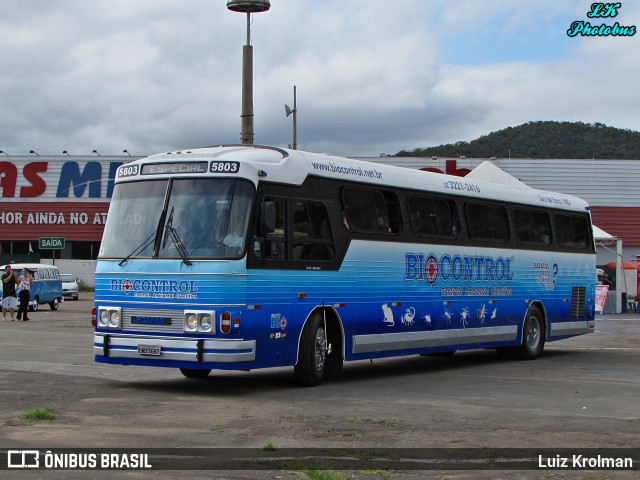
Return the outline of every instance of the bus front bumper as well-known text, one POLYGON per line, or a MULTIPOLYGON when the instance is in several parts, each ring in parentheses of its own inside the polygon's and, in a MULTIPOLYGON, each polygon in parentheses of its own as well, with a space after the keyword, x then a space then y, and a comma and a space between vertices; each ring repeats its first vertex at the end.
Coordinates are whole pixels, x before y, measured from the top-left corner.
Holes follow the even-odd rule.
POLYGON ((234 340, 199 338, 173 338, 167 337, 133 336, 119 334, 95 333, 93 348, 96 356, 117 359, 134 359, 150 361, 170 361, 200 363, 229 363, 254 361, 256 356, 256 340, 234 340))

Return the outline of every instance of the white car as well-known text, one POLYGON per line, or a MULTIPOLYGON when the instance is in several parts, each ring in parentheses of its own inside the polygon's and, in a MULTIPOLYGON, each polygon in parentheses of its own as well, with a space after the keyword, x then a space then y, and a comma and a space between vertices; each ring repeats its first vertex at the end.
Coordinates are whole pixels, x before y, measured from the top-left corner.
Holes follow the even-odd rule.
POLYGON ((62 282, 63 298, 68 299, 78 300, 79 290, 79 286, 77 282, 75 277, 71 274, 59 274, 62 282))

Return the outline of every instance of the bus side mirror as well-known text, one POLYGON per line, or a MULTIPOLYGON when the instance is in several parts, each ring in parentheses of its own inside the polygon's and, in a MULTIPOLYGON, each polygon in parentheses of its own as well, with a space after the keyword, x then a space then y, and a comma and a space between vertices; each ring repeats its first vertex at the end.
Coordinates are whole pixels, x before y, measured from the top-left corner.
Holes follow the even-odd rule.
POLYGON ((276 214, 275 203, 270 201, 266 201, 262 203, 261 212, 262 230, 263 234, 271 233, 275 230, 276 220, 276 214))

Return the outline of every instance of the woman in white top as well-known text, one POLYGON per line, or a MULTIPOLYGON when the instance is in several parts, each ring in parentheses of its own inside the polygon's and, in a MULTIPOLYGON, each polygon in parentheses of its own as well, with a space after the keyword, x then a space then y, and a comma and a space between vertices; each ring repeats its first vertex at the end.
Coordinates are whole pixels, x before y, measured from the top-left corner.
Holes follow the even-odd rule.
POLYGON ((23 268, 22 273, 17 282, 18 286, 19 303, 19 307, 17 315, 17 320, 21 320, 21 317, 24 317, 24 321, 29 321, 28 314, 27 314, 29 305, 30 297, 30 291, 32 284, 32 279, 29 269, 23 268))

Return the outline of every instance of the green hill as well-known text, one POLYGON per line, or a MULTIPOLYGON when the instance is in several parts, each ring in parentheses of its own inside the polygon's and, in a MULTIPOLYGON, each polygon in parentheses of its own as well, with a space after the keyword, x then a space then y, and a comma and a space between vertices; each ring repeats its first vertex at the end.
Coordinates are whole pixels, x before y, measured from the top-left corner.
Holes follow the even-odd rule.
POLYGON ((612 159, 640 159, 640 132, 610 127, 600 123, 589 124, 577 122, 538 121, 504 129, 481 137, 470 142, 460 142, 428 148, 418 148, 412 151, 402 150, 393 156, 457 157, 462 156, 478 158, 496 157, 501 158, 589 158, 612 159))

